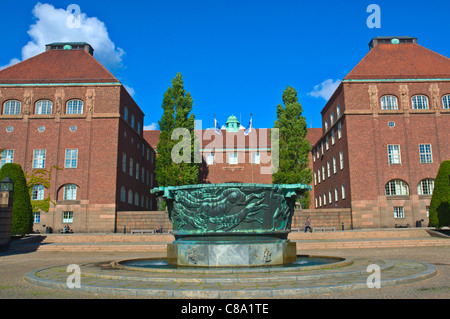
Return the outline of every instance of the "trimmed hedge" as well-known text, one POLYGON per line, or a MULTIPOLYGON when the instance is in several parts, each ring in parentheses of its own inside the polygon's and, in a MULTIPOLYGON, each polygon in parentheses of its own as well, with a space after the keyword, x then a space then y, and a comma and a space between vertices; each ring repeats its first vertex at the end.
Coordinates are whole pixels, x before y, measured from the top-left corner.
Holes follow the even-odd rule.
POLYGON ((19 164, 9 163, 3 165, 0 171, 0 181, 8 175, 14 182, 14 187, 13 210, 12 215, 11 236, 17 236, 15 235, 23 236, 32 232, 33 224, 33 216, 30 196, 23 170, 19 164))
POLYGON ((441 228, 445 226, 450 226, 450 183, 449 179, 450 173, 450 159, 441 163, 440 167, 435 180, 435 185, 430 205, 429 217, 430 225, 437 228, 441 228))

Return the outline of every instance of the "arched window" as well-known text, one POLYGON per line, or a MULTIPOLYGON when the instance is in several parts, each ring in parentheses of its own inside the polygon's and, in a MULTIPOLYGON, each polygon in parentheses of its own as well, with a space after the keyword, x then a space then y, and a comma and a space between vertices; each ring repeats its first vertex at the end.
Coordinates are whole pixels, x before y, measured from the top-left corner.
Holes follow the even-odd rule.
POLYGON ((431 195, 433 194, 434 186, 434 179, 422 179, 418 184, 418 194, 421 195, 431 195))
POLYGON ((385 186, 385 195, 388 196, 409 195, 409 188, 407 183, 401 180, 390 180, 385 186))
POLYGON ((68 184, 64 186, 64 200, 76 200, 77 198, 77 186, 74 184, 68 184))
POLYGON ((382 97, 381 98, 381 109, 384 110, 397 110, 398 108, 398 106, 397 97, 396 97, 392 95, 386 95, 382 97))
POLYGON ((428 109, 428 97, 424 95, 416 95, 412 97, 412 108, 415 109, 428 109))
POLYGON ((126 202, 126 197, 127 195, 126 190, 124 186, 121 187, 120 198, 121 202, 126 202))
POLYGON ((450 109, 450 94, 447 94, 442 97, 443 108, 446 109, 450 109))
POLYGON ((51 101, 47 100, 41 100, 37 102, 36 101, 35 110, 35 114, 42 115, 52 114, 52 107, 53 105, 51 101))
POLYGON ((79 100, 70 100, 67 104, 66 114, 83 114, 83 101, 79 100))
POLYGON ((134 191, 130 190, 128 192, 128 204, 133 204, 133 192, 134 191))
POLYGON ((4 104, 3 111, 3 115, 19 115, 21 112, 21 102, 16 100, 9 100, 11 101, 6 101, 4 104))

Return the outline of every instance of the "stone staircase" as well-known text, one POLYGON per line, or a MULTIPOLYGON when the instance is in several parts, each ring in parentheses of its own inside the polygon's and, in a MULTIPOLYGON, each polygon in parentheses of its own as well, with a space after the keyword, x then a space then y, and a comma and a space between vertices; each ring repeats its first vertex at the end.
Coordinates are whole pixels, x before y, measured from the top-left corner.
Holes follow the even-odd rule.
MULTIPOLYGON (((54 234, 32 235, 27 238, 12 243, 10 250, 14 252, 33 251, 87 252, 122 252, 126 251, 135 252, 165 252, 167 244, 175 240, 173 234, 161 234, 88 234, 54 234)), ((432 232, 423 228, 413 228, 411 229, 354 230, 350 231, 337 231, 305 233, 301 231, 290 233, 288 238, 292 241, 297 242, 297 251, 307 250, 338 249, 382 248, 405 247, 450 246, 450 238, 440 237, 434 237, 432 232)))

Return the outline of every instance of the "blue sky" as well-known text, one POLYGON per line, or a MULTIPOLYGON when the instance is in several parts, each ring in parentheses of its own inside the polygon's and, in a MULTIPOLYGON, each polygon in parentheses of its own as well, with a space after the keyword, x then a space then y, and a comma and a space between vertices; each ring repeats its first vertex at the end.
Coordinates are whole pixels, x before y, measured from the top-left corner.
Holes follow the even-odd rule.
POLYGON ((163 95, 177 72, 181 72, 185 82, 185 88, 193 96, 195 117, 203 122, 203 128, 212 127, 214 114, 222 126, 231 113, 240 119, 245 127, 253 113, 253 127, 272 128, 276 117, 276 106, 281 102, 282 92, 289 85, 296 89, 309 127, 321 127, 320 112, 334 88, 368 52, 368 44, 374 36, 417 36, 420 44, 449 58, 450 50, 448 16, 450 1, 389 1, 385 0, 321 1, 275 1, 231 0, 115 1, 74 0, 64 1, 38 1, 23 0, 19 1, 3 0, 2 4, 0 66, 5 66, 43 51, 45 43, 57 41, 86 41, 94 46, 95 56, 126 86, 146 115, 144 124, 149 127, 158 121, 162 113, 161 104, 163 95), (81 10, 80 28, 68 28, 65 15, 70 4, 77 4, 81 10), (378 4, 381 11, 381 28, 369 28, 365 22, 371 13, 366 11, 369 4, 378 4))

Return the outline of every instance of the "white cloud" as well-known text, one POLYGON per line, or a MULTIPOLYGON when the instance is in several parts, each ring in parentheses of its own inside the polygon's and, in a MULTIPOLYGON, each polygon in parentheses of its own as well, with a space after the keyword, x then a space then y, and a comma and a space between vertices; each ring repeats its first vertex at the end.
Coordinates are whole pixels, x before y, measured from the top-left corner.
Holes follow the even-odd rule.
POLYGON ((143 130, 155 130, 159 129, 157 127, 157 123, 150 123, 152 124, 143 127, 143 130))
POLYGON ((341 82, 342 81, 338 79, 334 81, 333 79, 329 79, 325 81, 318 85, 314 86, 314 90, 311 92, 307 94, 314 97, 321 97, 326 100, 330 98, 341 82))
POLYGON ((22 61, 18 60, 20 59, 14 58, 7 64, 2 66, 0 66, 0 70, 4 69, 20 62, 22 61))
MULTIPOLYGON (((32 12, 35 18, 35 23, 30 26, 28 33, 31 39, 22 49, 22 60, 24 60, 41 53, 45 51, 45 45, 54 42, 88 42, 94 49, 95 57, 104 65, 109 68, 118 68, 122 66, 122 58, 125 53, 121 48, 115 46, 109 37, 107 29, 104 23, 95 17, 88 17, 85 13, 73 14, 65 9, 56 9, 52 4, 47 4, 37 3, 32 12), (72 23, 76 21, 79 23, 72 23), (75 16, 77 20, 74 20, 75 16)), ((10 61, 18 63, 18 59, 14 59, 10 61)))

